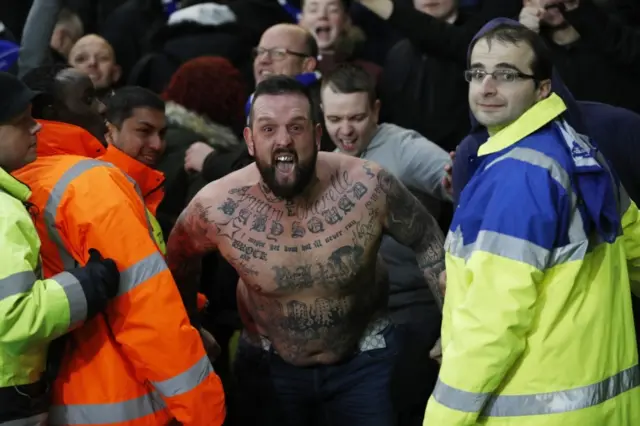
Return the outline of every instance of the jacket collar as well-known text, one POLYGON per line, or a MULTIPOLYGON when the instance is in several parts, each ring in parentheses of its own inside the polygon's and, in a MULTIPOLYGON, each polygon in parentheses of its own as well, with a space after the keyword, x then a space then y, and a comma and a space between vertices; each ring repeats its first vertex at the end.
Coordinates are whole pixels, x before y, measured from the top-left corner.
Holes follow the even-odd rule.
POLYGON ((110 144, 107 148, 106 153, 99 158, 100 160, 111 163, 130 177, 135 181, 140 189, 146 205, 149 210, 155 215, 157 207, 164 197, 164 191, 162 187, 165 179, 164 174, 144 164, 129 156, 114 146, 110 144))
POLYGON ((31 191, 28 186, 18 180, 5 171, 4 169, 0 168, 0 190, 6 192, 15 198, 22 202, 26 202, 31 195, 31 191))
POLYGON ((43 126, 37 136, 38 140, 37 154, 42 157, 56 155, 78 155, 91 158, 96 158, 105 153, 105 147, 91 133, 80 127, 70 124, 60 122, 44 120, 37 120, 43 126))
POLYGON ((517 120, 501 130, 487 140, 478 150, 478 156, 488 155, 503 150, 525 138, 556 118, 566 110, 565 104, 559 96, 554 93, 547 98, 541 101, 536 104, 523 114, 517 120))

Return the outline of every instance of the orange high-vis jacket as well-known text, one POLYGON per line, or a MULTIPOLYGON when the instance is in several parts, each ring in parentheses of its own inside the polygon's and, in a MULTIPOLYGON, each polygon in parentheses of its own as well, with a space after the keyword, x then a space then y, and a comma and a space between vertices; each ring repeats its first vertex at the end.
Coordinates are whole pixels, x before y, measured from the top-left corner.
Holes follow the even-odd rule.
MULTIPOLYGON (((199 333, 191 326, 176 285, 150 233, 144 204, 128 177, 110 163, 73 155, 44 156, 13 174, 31 187, 33 194, 30 200, 39 208, 35 226, 42 241, 43 273, 47 277, 87 261, 89 248, 98 249, 104 257, 114 259, 121 273, 120 290, 105 312, 69 334, 59 373, 52 389, 52 403, 49 425, 87 425, 91 424, 133 426, 165 425, 174 419, 184 425, 222 425, 225 416, 224 395, 220 380, 214 372, 204 350, 199 333)), ((69 137, 67 147, 69 152, 77 151, 78 138, 69 137)), ((48 144, 46 139, 39 135, 38 144, 48 144)))
POLYGON ((164 197, 164 174, 136 160, 112 145, 108 145, 105 153, 97 158, 103 161, 111 163, 133 179, 137 184, 145 203, 151 214, 155 216, 158 207, 164 197))

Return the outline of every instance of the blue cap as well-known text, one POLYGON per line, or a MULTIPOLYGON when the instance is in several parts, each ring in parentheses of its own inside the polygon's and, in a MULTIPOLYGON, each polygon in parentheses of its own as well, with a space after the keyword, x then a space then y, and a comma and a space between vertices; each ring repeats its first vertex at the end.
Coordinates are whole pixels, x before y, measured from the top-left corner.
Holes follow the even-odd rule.
POLYGON ((20 46, 17 44, 8 40, 0 39, 0 71, 8 71, 17 61, 19 56, 20 50, 20 46))

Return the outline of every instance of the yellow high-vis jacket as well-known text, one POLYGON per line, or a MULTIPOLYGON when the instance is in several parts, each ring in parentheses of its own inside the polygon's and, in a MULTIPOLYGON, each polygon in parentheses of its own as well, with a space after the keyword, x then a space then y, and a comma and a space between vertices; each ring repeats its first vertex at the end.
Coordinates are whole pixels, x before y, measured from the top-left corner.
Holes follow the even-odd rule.
POLYGON ((442 337, 443 359, 437 386, 427 406, 424 426, 640 426, 640 372, 631 304, 632 290, 640 296, 640 214, 598 152, 561 117, 566 108, 560 97, 553 95, 532 107, 515 122, 494 135, 479 148, 476 171, 462 193, 446 242, 447 290, 443 315, 442 337), (594 218, 597 202, 603 214, 594 218), (612 219, 616 226, 608 229, 612 219))

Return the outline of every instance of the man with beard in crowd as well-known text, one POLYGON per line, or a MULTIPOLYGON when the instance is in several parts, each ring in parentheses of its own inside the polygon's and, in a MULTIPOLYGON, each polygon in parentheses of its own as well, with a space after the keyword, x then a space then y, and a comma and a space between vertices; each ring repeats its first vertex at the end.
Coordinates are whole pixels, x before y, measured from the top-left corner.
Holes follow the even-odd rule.
POLYGON ((210 184, 199 193, 181 215, 169 238, 168 255, 170 268, 178 284, 191 319, 197 324, 196 295, 201 256, 217 249, 235 268, 243 281, 238 290, 245 324, 254 331, 268 353, 272 385, 284 418, 278 422, 254 412, 263 424, 295 425, 314 424, 323 411, 329 425, 394 425, 394 414, 389 393, 389 383, 399 345, 399 337, 386 313, 388 285, 383 279, 386 273, 377 255, 382 235, 389 235, 414 250, 426 282, 439 299, 438 277, 443 268, 443 236, 436 221, 400 181, 375 164, 356 158, 333 153, 318 153, 321 134, 309 89, 291 77, 273 76, 257 86, 244 136, 255 163, 210 184))

